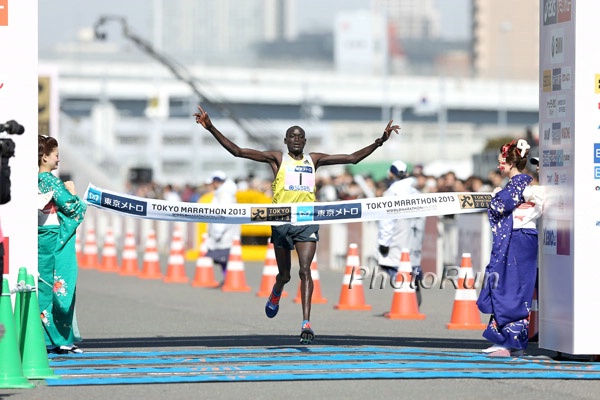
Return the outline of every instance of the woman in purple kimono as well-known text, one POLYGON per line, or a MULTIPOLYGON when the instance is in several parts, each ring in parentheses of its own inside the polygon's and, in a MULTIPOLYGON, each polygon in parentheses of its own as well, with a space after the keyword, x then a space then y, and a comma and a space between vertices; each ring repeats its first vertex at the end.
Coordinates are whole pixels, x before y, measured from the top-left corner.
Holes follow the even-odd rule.
POLYGON ((521 139, 502 146, 498 159, 499 169, 504 177, 510 178, 505 188, 495 188, 488 212, 493 239, 490 262, 486 269, 487 282, 482 289, 477 302, 478 308, 482 313, 491 314, 489 323, 482 335, 494 345, 482 351, 490 356, 521 356, 528 343, 528 319, 536 277, 538 246, 538 236, 535 221, 541 214, 543 199, 543 192, 539 186, 530 186, 533 177, 525 173, 530 146, 525 140, 521 139))

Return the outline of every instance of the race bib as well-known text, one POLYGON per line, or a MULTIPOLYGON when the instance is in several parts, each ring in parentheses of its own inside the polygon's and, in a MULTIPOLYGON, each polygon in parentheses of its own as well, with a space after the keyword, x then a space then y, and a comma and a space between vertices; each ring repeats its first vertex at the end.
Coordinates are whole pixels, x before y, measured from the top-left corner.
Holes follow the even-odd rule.
POLYGON ((285 179, 284 184, 285 190, 294 191, 299 191, 312 192, 315 185, 315 177, 312 166, 289 166, 286 170, 285 179))

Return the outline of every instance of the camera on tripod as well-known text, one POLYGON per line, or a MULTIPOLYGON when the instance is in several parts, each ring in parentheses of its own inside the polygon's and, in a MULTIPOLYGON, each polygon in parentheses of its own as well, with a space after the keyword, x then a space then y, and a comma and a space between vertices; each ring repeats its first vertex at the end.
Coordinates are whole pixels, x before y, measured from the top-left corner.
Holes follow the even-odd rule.
MULTIPOLYGON (((0 156, 3 160, 14 156, 15 147, 15 143, 11 139, 5 138, 0 138, 0 156)), ((24 133, 24 127, 13 120, 10 120, 3 124, 0 124, 0 133, 5 132, 9 135, 20 135, 24 133)))

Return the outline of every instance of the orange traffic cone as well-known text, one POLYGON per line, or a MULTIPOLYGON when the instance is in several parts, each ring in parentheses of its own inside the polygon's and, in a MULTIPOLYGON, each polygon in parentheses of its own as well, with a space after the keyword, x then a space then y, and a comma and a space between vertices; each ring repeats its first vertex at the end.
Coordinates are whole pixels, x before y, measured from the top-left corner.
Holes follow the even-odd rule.
POLYGON ((163 277, 161 270, 158 253, 156 236, 154 230, 150 230, 147 237, 146 246, 143 258, 143 265, 141 275, 140 273, 139 278, 144 279, 162 279, 163 277))
MULTIPOLYGON (((327 298, 322 297, 321 293, 320 278, 319 272, 317 268, 317 256, 316 253, 311 264, 311 274, 313 281, 314 286, 313 287, 313 291, 311 303, 315 304, 323 304, 327 303, 327 298)), ((297 303, 301 303, 301 283, 299 283, 298 288, 297 295, 293 302, 297 303)))
POLYGON ((240 237, 234 238, 228 261, 224 283, 221 290, 227 292, 247 292, 252 291, 250 287, 246 285, 246 282, 244 268, 244 264, 241 258, 241 250, 240 237))
POLYGON ((372 305, 367 305, 365 301, 364 293, 361 279, 352 279, 357 274, 361 274, 358 270, 360 267, 360 261, 358 253, 358 247, 356 243, 351 243, 348 250, 345 274, 343 280, 339 303, 333 307, 336 309, 345 310, 370 310, 372 305))
POLYGON ((136 246, 135 236, 132 229, 127 229, 125 238, 124 242, 124 246, 122 254, 121 266, 119 274, 125 276, 138 276, 140 272, 139 269, 138 256, 136 246))
POLYGON ((102 250, 101 259, 98 269, 103 272, 118 272, 119 268, 117 260, 117 256, 114 235, 111 227, 107 227, 104 245, 102 250))
MULTIPOLYGON (((274 250, 274 245, 269 241, 267 248, 267 252, 262 276, 261 285, 259 291, 257 292, 257 296, 262 297, 269 297, 271 293, 273 285, 275 284, 278 271, 274 250)), ((281 296, 284 297, 288 296, 287 292, 283 291, 281 296)))
POLYGON ((530 312, 529 317, 529 321, 528 336, 529 340, 533 342, 538 334, 539 326, 539 321, 538 296, 537 289, 534 289, 534 292, 530 312))
POLYGON ((474 286, 474 277, 472 269, 471 253, 462 253, 458 287, 455 293, 455 299, 450 323, 447 324, 447 329, 451 329, 476 330, 485 329, 487 325, 481 322, 480 314, 476 304, 477 300, 477 295, 474 286))
POLYGON ((410 260, 410 249, 402 249, 400 262, 396 278, 391 310, 383 315, 389 319, 413 319, 420 320, 425 319, 425 315, 420 313, 418 307, 418 302, 415 288, 411 286, 411 278, 412 266, 410 260), (402 281, 398 282, 399 277, 402 281))
POLYGON ((83 251, 83 258, 81 264, 78 266, 83 269, 94 269, 98 268, 98 247, 96 241, 95 232, 94 228, 91 227, 86 230, 85 241, 83 251))
POLYGON ((186 274, 185 267, 184 247, 182 235, 180 228, 176 225, 175 225, 171 244, 170 255, 168 259, 167 272, 163 281, 167 283, 188 283, 189 279, 186 274))
POLYGON ((195 275, 191 285, 194 287, 203 287, 214 288, 219 286, 219 282, 215 280, 214 273, 213 264, 213 260, 206 256, 207 252, 207 248, 206 241, 207 235, 205 232, 202 236, 202 240, 199 251, 199 256, 196 262, 196 266, 195 275))
POLYGON ((81 236, 80 231, 78 228, 76 231, 76 241, 75 245, 76 253, 76 258, 78 266, 81 266, 83 259, 81 243, 81 236))

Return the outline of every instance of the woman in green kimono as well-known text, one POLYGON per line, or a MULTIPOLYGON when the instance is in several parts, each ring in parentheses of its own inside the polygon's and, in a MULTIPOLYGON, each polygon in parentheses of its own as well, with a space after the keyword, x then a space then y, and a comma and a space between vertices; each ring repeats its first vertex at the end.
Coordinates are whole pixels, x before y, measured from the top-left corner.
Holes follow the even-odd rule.
POLYGON ((38 136, 38 270, 39 274, 38 295, 40 310, 48 353, 79 353, 83 352, 74 344, 81 341, 75 318, 76 285, 78 270, 75 245, 77 228, 83 220, 87 205, 77 195, 73 181, 63 182, 51 173, 58 168, 59 159, 58 144, 54 137, 38 136))

